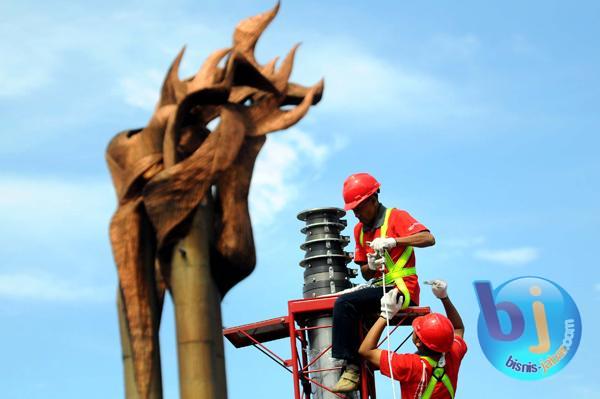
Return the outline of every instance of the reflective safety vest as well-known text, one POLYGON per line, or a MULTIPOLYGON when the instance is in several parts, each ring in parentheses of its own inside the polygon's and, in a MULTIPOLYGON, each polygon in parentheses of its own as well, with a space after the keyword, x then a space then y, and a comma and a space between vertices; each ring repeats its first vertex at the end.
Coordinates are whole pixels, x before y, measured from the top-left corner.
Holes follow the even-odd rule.
POLYGON ((430 399, 434 389, 437 383, 441 382, 445 386, 449 393, 451 398, 453 399, 455 391, 450 380, 443 367, 438 367, 438 363, 429 357, 425 356, 420 356, 421 359, 427 361, 433 368, 432 375, 425 390, 422 395, 420 399, 430 399))
MULTIPOLYGON (((394 283, 404 297, 404 300, 402 305, 402 309, 406 309, 409 305, 411 300, 410 293, 404 281, 403 277, 414 275, 416 274, 416 267, 406 268, 405 267, 413 252, 413 247, 407 246, 396 262, 393 261, 387 250, 384 253, 385 265, 388 272, 385 275, 385 284, 388 285, 394 283)), ((386 238, 386 233, 387 233, 389 218, 393 208, 387 208, 385 215, 384 222, 380 229, 380 238, 386 238)), ((359 239, 360 245, 364 247, 364 230, 361 228, 359 239)), ((384 283, 380 281, 375 284, 380 285, 384 283)))

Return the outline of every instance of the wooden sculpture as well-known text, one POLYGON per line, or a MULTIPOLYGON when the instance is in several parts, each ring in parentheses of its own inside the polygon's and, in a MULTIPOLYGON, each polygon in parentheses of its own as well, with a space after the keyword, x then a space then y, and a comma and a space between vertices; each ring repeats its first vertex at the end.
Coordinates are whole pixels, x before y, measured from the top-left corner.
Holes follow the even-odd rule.
POLYGON ((255 266, 256 258, 247 200, 255 160, 269 133, 287 128, 298 122, 322 96, 323 80, 310 88, 289 82, 297 46, 293 48, 277 68, 277 58, 263 65, 256 61, 254 51, 257 40, 279 10, 278 4, 272 10, 242 21, 235 29, 232 48, 215 51, 195 75, 185 80, 179 80, 178 69, 185 49, 178 54, 167 73, 156 108, 146 128, 120 132, 110 143, 107 150, 107 160, 118 198, 118 206, 110 225, 110 237, 119 278, 118 304, 127 398, 162 398, 162 390, 158 334, 165 290, 169 290, 174 301, 177 333, 180 391, 182 398, 226 398, 220 302, 229 289, 251 273, 255 266), (219 125, 212 131, 206 126, 216 119, 219 125))

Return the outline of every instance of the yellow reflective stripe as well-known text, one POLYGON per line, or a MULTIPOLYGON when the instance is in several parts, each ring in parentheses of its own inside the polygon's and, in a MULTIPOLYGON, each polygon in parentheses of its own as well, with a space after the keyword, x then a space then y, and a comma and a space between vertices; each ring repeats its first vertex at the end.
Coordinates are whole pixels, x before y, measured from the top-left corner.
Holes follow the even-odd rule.
MULTIPOLYGON (((410 303, 411 297, 403 278, 412 275, 416 275, 416 267, 404 268, 413 253, 413 247, 407 246, 397 261, 395 263, 387 251, 384 252, 385 264, 388 271, 385 276, 385 285, 395 284, 404 297, 402 309, 406 309, 410 303)), ((386 238, 391 213, 394 208, 387 208, 385 214, 384 221, 380 229, 380 238, 386 238)), ((362 227, 359 236, 359 242, 361 246, 364 246, 364 231, 362 227)))
MULTIPOLYGON (((411 297, 403 278, 404 277, 416 274, 416 269, 414 268, 403 269, 413 252, 413 248, 408 245, 398 260, 395 263, 387 251, 384 252, 385 264, 388 271, 385 276, 385 284, 388 285, 394 283, 404 297, 402 309, 409 307, 411 297)), ((380 229, 380 237, 386 239, 390 216, 394 208, 387 208, 385 214, 384 221, 380 229)), ((360 245, 364 247, 364 231, 361 227, 359 238, 360 245)))
POLYGON ((452 398, 454 398, 455 393, 451 382, 448 376, 449 375, 444 374, 444 375, 442 378, 442 382, 446 388, 448 390, 451 397, 452 398))
POLYGON ((414 267, 410 268, 403 268, 399 270, 392 272, 388 273, 388 275, 391 275, 389 283, 399 278, 414 275, 416 274, 416 269, 417 268, 414 267))
POLYGON ((391 282, 394 279, 400 277, 404 277, 416 274, 416 267, 406 268, 404 267, 408 262, 413 252, 413 248, 409 246, 404 251, 398 260, 394 263, 391 257, 386 250, 384 254, 385 260, 385 264, 388 271, 386 278, 386 282, 391 282), (387 276, 391 279, 388 281, 387 276))
POLYGON ((387 208, 386 211, 383 225, 381 226, 380 235, 381 238, 385 238, 387 233, 389 217, 393 208, 387 208))
POLYGON ((454 398, 455 391, 450 380, 448 376, 444 371, 444 368, 438 367, 437 362, 427 356, 419 356, 425 360, 433 367, 432 376, 430 379, 426 389, 420 399, 430 399, 430 398, 437 383, 442 372, 441 381, 448 391, 451 397, 454 398), (436 378, 432 377, 435 375, 436 378))
MULTIPOLYGON (((409 306, 411 299, 410 293, 407 286, 406 285, 403 278, 397 278, 399 279, 392 280, 398 289, 402 294, 404 298, 403 297, 403 301, 401 309, 403 310, 407 308, 409 306)), ((387 274, 386 276, 386 281, 387 279, 387 274)))
POLYGON ((405 309, 409 306, 411 298, 410 293, 404 281, 404 277, 416 274, 416 267, 404 268, 413 252, 413 248, 409 246, 405 248, 405 249, 399 259, 394 263, 391 257, 387 251, 384 254, 386 267, 389 271, 385 276, 385 283, 388 284, 394 283, 403 295, 404 299, 402 309, 405 309))
POLYGON ((394 263, 391 257, 386 250, 386 253, 385 251, 386 257, 386 267, 387 265, 388 258, 392 269, 401 268, 403 268, 408 262, 413 252, 413 247, 409 246, 407 246, 400 257, 399 256, 398 260, 394 263))

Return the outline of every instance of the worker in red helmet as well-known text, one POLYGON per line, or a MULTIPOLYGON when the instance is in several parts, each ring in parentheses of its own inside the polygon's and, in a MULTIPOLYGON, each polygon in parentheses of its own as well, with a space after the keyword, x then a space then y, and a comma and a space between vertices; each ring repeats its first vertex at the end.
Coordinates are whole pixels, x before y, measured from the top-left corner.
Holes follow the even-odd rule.
POLYGON ((433 294, 441 300, 447 316, 435 313, 415 318, 413 322, 413 342, 417 348, 416 354, 399 354, 377 349, 378 342, 389 319, 393 318, 402 306, 402 300, 396 288, 381 298, 381 314, 366 336, 359 349, 360 356, 376 369, 380 369, 381 373, 400 382, 402 399, 453 399, 455 395, 460 364, 467 351, 467 345, 463 339, 464 327, 461 317, 447 295, 447 283, 442 280, 431 281, 433 294))
POLYGON ((427 247, 435 244, 435 240, 429 229, 412 217, 407 211, 385 207, 379 200, 380 183, 372 176, 366 173, 357 173, 348 177, 343 186, 343 195, 346 210, 352 210, 359 221, 354 230, 355 245, 354 262, 360 265, 362 277, 372 282, 370 287, 341 295, 336 301, 333 310, 333 323, 332 356, 346 362, 346 369, 332 390, 336 392, 349 392, 359 388, 359 369, 360 359, 358 353, 360 342, 358 326, 364 315, 376 314, 380 306, 379 301, 383 294, 382 284, 386 286, 386 291, 396 287, 403 298, 403 307, 418 305, 420 292, 416 270, 416 260, 413 247, 427 247), (385 273, 385 280, 383 276, 382 269, 385 273))

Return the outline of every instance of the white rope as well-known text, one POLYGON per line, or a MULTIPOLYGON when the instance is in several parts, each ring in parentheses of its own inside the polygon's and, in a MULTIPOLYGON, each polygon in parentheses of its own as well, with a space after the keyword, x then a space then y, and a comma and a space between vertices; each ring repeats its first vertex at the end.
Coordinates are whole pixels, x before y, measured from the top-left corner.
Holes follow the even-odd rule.
MULTIPOLYGON (((388 355, 388 365, 390 372, 390 379, 392 387, 393 398, 397 399, 393 374, 392 363, 391 338, 389 328, 390 330, 389 315, 389 309, 386 309, 386 335, 388 355)), ((382 263, 381 267, 382 277, 382 283, 383 295, 386 295, 385 272, 385 263, 382 263)), ((381 255, 378 251, 378 255, 382 256, 381 255)), ((401 299, 404 300, 404 297, 401 299)))
POLYGON ((419 399, 421 399, 425 385, 426 375, 426 367, 425 362, 422 358, 421 360, 422 366, 422 374, 421 379, 416 390, 414 398, 419 399))

